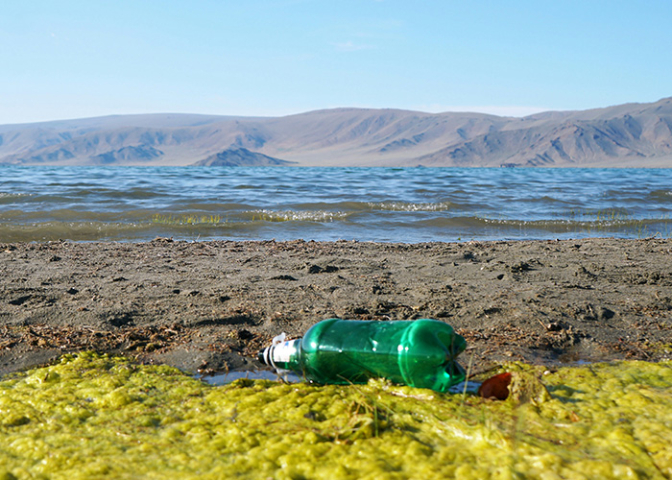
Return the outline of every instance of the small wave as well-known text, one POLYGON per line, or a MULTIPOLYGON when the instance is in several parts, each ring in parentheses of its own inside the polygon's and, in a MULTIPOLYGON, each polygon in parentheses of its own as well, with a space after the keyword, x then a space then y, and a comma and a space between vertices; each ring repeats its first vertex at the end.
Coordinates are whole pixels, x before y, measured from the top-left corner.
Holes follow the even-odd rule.
POLYGON ((427 212, 448 211, 454 209, 455 205, 450 202, 428 203, 396 202, 391 201, 387 202, 369 202, 365 203, 373 210, 406 212, 427 212))
POLYGON ((609 219, 589 221, 580 221, 568 219, 525 220, 515 219, 501 219, 482 217, 442 217, 417 221, 414 225, 437 228, 457 228, 475 230, 490 229, 526 231, 531 232, 566 233, 577 232, 611 233, 624 233, 632 237, 647 236, 653 232, 658 232, 661 236, 669 237, 672 232, 672 220, 668 219, 609 219))
POLYGON ((660 190, 655 190, 649 193, 649 198, 655 201, 672 202, 672 191, 665 189, 658 189, 660 190))
POLYGON ((256 207, 253 205, 242 203, 225 203, 202 201, 184 201, 180 200, 173 203, 170 208, 175 208, 184 213, 200 212, 207 213, 225 214, 233 212, 250 210, 256 207))
POLYGON ((33 196, 35 194, 21 193, 14 193, 0 192, 0 204, 9 204, 13 203, 17 200, 25 199, 25 198, 33 196))
POLYGON ((157 191, 157 189, 152 187, 148 188, 141 188, 138 187, 127 190, 124 195, 131 199, 150 199, 166 197, 170 196, 170 194, 157 191))
POLYGON ((146 226, 138 224, 126 223, 80 222, 53 222, 49 222, 15 225, 4 225, 0 234, 0 241, 5 242, 55 241, 63 239, 74 241, 126 240, 145 237, 141 231, 146 230, 146 226))
POLYGON ((135 222, 126 223, 118 222, 59 222, 50 221, 38 223, 4 225, 0 232, 0 242, 9 242, 56 241, 60 240, 79 241, 147 241, 157 237, 171 237, 182 240, 194 240, 199 239, 206 240, 228 238, 232 236, 236 238, 244 237, 250 227, 255 228, 250 222, 194 223, 169 223, 135 222))
POLYGON ((573 203, 572 200, 565 199, 561 199, 547 195, 540 196, 533 196, 529 198, 520 198, 519 202, 527 203, 531 203, 544 205, 551 205, 560 204, 560 206, 565 205, 570 205, 573 203))
POLYGON ((39 222, 72 223, 96 223, 105 224, 119 222, 119 223, 142 222, 150 221, 153 213, 148 210, 130 210, 121 212, 109 211, 93 211, 84 209, 65 208, 48 211, 38 210, 7 210, 0 213, 0 221, 18 224, 23 224, 39 222))
POLYGON ((31 194, 14 193, 0 192, 0 198, 8 198, 6 197, 13 198, 17 198, 26 196, 30 196, 31 194))
POLYGON ((344 212, 334 212, 321 210, 317 211, 273 211, 264 209, 246 212, 244 215, 253 221, 276 222, 330 222, 347 219, 348 214, 344 212))

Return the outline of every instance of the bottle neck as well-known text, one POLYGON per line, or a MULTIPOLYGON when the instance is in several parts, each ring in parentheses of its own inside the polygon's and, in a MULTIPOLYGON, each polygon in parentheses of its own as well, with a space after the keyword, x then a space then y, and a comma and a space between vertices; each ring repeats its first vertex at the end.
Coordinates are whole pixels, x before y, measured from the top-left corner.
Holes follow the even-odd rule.
POLYGON ((299 352, 300 339, 285 341, 271 346, 264 349, 262 361, 277 370, 293 370, 297 363, 298 352, 299 352))

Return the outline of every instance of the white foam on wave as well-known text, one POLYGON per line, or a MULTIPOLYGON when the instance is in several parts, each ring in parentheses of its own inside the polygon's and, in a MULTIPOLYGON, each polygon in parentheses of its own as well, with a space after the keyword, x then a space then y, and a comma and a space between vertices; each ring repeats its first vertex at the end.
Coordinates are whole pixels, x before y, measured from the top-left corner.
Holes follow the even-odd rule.
POLYGON ((264 209, 250 212, 253 221, 257 220, 262 221, 279 222, 294 221, 317 222, 331 222, 345 219, 349 214, 342 212, 318 211, 273 211, 264 209))
POLYGON ((441 211, 447 211, 453 209, 453 204, 449 202, 429 203, 392 202, 368 202, 367 205, 371 208, 375 210, 400 211, 401 212, 420 212, 424 211, 428 212, 441 211))

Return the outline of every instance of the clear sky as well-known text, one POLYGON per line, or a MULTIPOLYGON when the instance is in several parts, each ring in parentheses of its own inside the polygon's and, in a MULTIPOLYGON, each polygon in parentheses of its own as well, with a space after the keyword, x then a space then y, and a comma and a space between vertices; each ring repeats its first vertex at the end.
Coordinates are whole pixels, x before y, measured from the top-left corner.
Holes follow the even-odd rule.
POLYGON ((648 102, 672 95, 672 0, 475 0, 25 0, 3 0, 0 9, 0 124, 117 114, 170 112, 236 115, 282 115, 332 107, 401 108, 433 112, 461 110, 519 116, 544 110, 584 109, 633 102, 648 102))

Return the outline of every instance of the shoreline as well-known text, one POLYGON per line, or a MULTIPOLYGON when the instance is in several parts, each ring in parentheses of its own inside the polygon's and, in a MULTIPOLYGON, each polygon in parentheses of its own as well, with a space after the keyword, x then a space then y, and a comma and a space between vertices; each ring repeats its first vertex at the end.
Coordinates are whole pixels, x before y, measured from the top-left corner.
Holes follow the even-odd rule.
POLYGON ((433 318, 447 322, 466 338, 468 347, 458 360, 477 371, 487 369, 496 362, 518 360, 534 364, 553 365, 564 362, 636 359, 655 361, 671 358, 672 352, 672 240, 664 239, 629 240, 606 238, 554 241, 511 241, 409 244, 342 241, 332 242, 292 241, 229 241, 181 242, 158 238, 146 243, 80 243, 64 242, 0 244, 0 376, 44 364, 66 353, 86 350, 131 356, 145 363, 165 363, 195 375, 257 368, 256 352, 283 330, 292 338, 301 336, 312 324, 330 317, 366 320, 394 320, 433 318))

